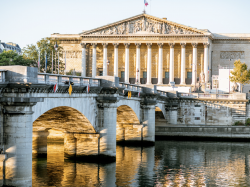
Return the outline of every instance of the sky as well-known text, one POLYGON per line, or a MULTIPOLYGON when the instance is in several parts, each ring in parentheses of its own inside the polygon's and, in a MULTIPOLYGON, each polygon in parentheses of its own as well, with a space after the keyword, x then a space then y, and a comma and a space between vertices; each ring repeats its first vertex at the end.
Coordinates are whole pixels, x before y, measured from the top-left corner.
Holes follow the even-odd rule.
MULTIPOLYGON (((89 30, 111 23, 137 15, 142 13, 144 9, 144 0, 0 0, 0 40, 3 42, 13 42, 18 44, 22 48, 30 44, 34 44, 41 39, 49 36, 54 33, 67 34, 77 34, 84 30, 89 30)), ((165 17, 169 20, 175 22, 200 29, 208 29, 214 33, 250 33, 250 0, 163 0, 147 0, 149 4, 146 9, 146 13, 153 16, 161 18, 165 17)))

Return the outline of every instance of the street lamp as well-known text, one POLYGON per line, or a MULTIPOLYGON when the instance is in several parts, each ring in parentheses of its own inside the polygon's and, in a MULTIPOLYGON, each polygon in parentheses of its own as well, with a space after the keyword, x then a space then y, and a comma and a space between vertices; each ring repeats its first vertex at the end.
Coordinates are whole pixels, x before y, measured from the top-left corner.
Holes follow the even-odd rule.
POLYGON ((139 69, 137 69, 136 73, 137 85, 139 82, 138 77, 139 73, 139 69))
MULTIPOLYGON (((58 46, 57 41, 54 46, 56 52, 57 54, 58 46)), ((58 53, 58 75, 59 73, 59 51, 58 53)), ((55 60, 55 62, 56 62, 56 61, 55 60)))
POLYGON ((107 60, 107 77, 109 73, 109 66, 110 62, 111 61, 107 60))

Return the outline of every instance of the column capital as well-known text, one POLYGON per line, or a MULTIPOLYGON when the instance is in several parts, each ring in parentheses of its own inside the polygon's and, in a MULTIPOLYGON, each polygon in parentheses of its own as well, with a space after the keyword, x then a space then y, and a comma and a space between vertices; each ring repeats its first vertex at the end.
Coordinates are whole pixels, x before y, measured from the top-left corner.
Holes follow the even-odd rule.
POLYGON ((152 43, 146 43, 147 47, 150 48, 152 47, 152 43))
POLYGON ((158 43, 156 44, 160 47, 158 48, 163 48, 164 43, 158 43))
POLYGON ((180 43, 181 47, 184 48, 186 47, 186 43, 182 42, 184 43, 180 43))
POLYGON ((193 48, 197 48, 198 44, 199 43, 191 43, 193 47, 193 48))
POLYGON ((170 48, 174 48, 175 44, 176 43, 169 43, 170 48))
POLYGON ((109 43, 102 43, 103 47, 106 48, 107 48, 108 44, 109 43))
POLYGON ((86 48, 87 44, 88 43, 81 43, 82 48, 86 48))
POLYGON ((141 47, 141 43, 135 43, 136 47, 139 48, 141 47))
POLYGON ((94 47, 92 48, 96 48, 97 44, 98 43, 92 43, 90 44, 94 47))
POLYGON ((119 43, 113 43, 114 47, 117 48, 119 47, 119 43))
POLYGON ((129 48, 130 47, 130 43, 124 43, 125 47, 125 48, 129 48))
POLYGON ((204 47, 205 48, 207 48, 211 45, 208 43, 203 43, 204 47))

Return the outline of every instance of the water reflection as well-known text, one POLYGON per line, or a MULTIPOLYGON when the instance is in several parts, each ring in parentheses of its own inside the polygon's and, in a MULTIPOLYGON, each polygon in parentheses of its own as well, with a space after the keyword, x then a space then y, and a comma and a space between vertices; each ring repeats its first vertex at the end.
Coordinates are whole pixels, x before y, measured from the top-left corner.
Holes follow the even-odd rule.
POLYGON ((250 186, 249 171, 250 143, 201 142, 187 142, 165 141, 157 141, 155 146, 151 147, 135 147, 117 146, 117 155, 116 163, 107 164, 87 163, 82 163, 65 160, 63 152, 64 149, 63 144, 48 143, 48 155, 47 159, 41 158, 33 159, 33 186, 125 186, 155 186, 159 187, 164 186, 250 186))

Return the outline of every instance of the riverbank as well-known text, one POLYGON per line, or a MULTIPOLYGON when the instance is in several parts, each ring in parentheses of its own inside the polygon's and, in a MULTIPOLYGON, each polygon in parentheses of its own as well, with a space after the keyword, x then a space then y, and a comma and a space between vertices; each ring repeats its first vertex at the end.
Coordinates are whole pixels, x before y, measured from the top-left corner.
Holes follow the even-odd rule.
POLYGON ((184 125, 182 126, 176 126, 172 125, 174 126, 156 126, 155 129, 155 133, 156 139, 177 139, 181 140, 192 139, 216 140, 224 140, 243 141, 249 141, 250 139, 250 127, 242 126, 206 126, 202 125, 200 126, 188 126, 184 125))

